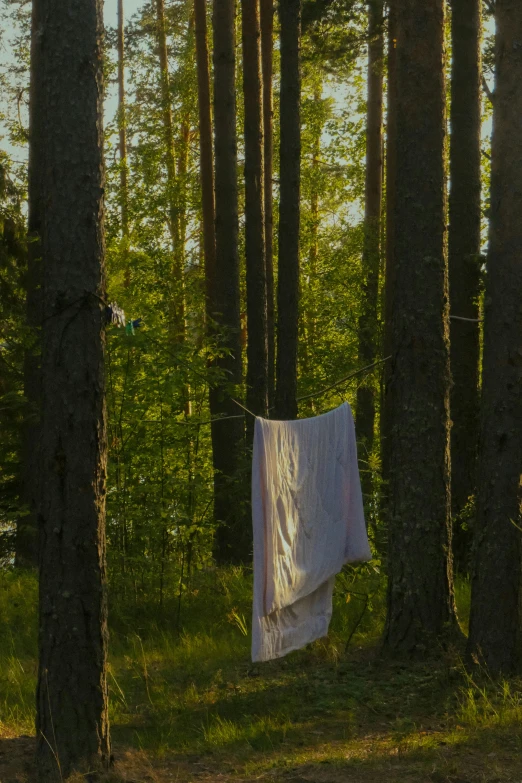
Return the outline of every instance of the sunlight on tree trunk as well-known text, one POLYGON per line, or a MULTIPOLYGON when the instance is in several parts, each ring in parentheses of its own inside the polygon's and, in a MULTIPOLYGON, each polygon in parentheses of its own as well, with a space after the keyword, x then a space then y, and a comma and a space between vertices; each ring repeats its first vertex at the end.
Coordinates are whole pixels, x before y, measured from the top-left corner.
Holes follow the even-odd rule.
POLYGON ((104 399, 105 279, 103 208, 102 43, 103 39, 102 2, 90 0, 72 9, 59 0, 34 0, 33 43, 34 60, 32 94, 37 95, 39 114, 31 127, 31 142, 36 143, 33 167, 46 166, 33 176, 45 178, 45 203, 37 202, 36 209, 41 211, 42 304, 42 411, 38 516, 40 535, 39 663, 37 697, 37 759, 39 779, 44 783, 66 779, 73 771, 97 773, 108 767, 110 756, 106 671, 107 623, 105 543, 106 420, 104 399))
POLYGON ((476 532, 472 580, 472 597, 468 651, 488 666, 492 673, 520 671, 522 664, 521 644, 522 636, 522 539, 521 535, 522 467, 522 275, 520 235, 520 215, 522 211, 522 138, 519 127, 522 110, 522 5, 513 0, 496 3, 496 87, 494 92, 491 185, 491 211, 485 299, 484 344, 476 532))

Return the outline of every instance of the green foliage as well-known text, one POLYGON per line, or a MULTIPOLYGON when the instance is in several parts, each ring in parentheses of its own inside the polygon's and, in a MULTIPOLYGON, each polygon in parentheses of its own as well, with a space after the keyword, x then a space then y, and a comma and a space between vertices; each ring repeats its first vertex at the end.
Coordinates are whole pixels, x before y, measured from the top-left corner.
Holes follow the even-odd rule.
MULTIPOLYGON (((153 595, 111 596, 109 681, 111 729, 116 748, 124 746, 129 767, 119 765, 111 780, 147 780, 146 771, 136 773, 141 762, 165 771, 165 779, 189 780, 202 771, 225 780, 266 779, 302 768, 308 779, 320 780, 325 769, 332 783, 354 777, 359 780, 467 780, 478 783, 483 765, 488 770, 498 756, 504 780, 515 780, 510 771, 519 770, 521 703, 521 684, 516 678, 494 683, 480 667, 464 668, 458 650, 424 663, 392 663, 379 658, 376 644, 384 618, 385 582, 375 565, 347 569, 337 580, 330 636, 282 659, 260 664, 250 663, 250 640, 239 625, 250 617, 251 581, 249 573, 239 568, 201 571, 192 579, 180 602, 171 596, 160 609, 153 595), (362 595, 370 597, 362 620, 362 595)), ((0 738, 33 731, 37 630, 37 585, 35 575, 0 570, 0 738)), ((461 583, 458 590, 459 612, 463 614, 462 601, 469 602, 469 584, 461 583)))
POLYGON ((25 415, 23 395, 23 360, 25 309, 24 280, 26 265, 26 251, 25 224, 22 212, 22 193, 13 178, 8 158, 0 153, 0 451, 0 566, 10 559, 14 525, 21 512, 20 497, 21 455, 21 430, 25 415))

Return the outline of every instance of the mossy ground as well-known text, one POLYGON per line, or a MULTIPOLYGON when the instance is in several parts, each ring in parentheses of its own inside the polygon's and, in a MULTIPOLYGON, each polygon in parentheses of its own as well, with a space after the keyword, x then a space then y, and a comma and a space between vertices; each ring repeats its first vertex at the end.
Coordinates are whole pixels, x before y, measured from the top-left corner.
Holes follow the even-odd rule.
MULTIPOLYGON (((194 578, 182 598, 180 614, 176 595, 160 607, 151 596, 112 597, 110 673, 112 735, 116 764, 109 781, 180 781, 274 781, 330 783, 403 782, 487 783, 522 782, 522 683, 516 680, 494 683, 481 670, 470 674, 461 663, 460 650, 433 650, 423 663, 394 663, 380 659, 378 641, 384 614, 384 587, 377 566, 350 570, 338 579, 331 636, 281 660, 253 665, 249 658, 250 579, 241 570, 207 572, 194 578)), ((36 578, 7 572, 0 574, 0 782, 34 780, 31 762, 36 670, 36 578)), ((468 601, 467 586, 460 583, 457 598, 465 627, 468 601)))

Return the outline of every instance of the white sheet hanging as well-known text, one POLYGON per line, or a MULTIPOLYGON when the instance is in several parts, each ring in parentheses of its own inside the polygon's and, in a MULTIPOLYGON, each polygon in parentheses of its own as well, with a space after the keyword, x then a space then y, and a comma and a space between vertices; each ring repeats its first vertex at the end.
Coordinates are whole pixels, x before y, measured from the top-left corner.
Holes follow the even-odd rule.
POLYGON ((270 421, 256 417, 252 473, 252 501, 254 548, 254 576, 252 661, 263 661, 283 656, 326 634, 332 613, 332 596, 335 576, 345 563, 371 559, 363 511, 353 417, 348 402, 336 409, 314 418, 291 421, 270 421))

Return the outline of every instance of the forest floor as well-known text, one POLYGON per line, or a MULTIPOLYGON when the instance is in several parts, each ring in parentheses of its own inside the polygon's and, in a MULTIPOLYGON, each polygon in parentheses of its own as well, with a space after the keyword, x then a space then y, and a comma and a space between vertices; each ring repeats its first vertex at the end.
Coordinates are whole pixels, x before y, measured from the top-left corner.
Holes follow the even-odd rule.
MULTIPOLYGON (((111 726, 115 765, 106 783, 222 782, 327 783, 522 783, 522 682, 515 680, 494 683, 482 671, 466 672, 458 650, 427 654, 425 663, 394 663, 380 659, 377 640, 382 626, 383 594, 378 572, 353 572, 339 581, 330 636, 280 660, 258 665, 249 662, 248 613, 249 580, 238 571, 207 577, 184 598, 181 622, 165 623, 169 610, 175 617, 176 601, 157 612, 114 606, 109 678, 111 693, 111 726)), ((35 578, 0 574, 0 783, 31 783, 37 779, 32 762, 34 743, 32 732, 36 668, 33 621, 36 592, 35 578)), ((465 624, 467 597, 465 585, 457 595, 465 624)))

